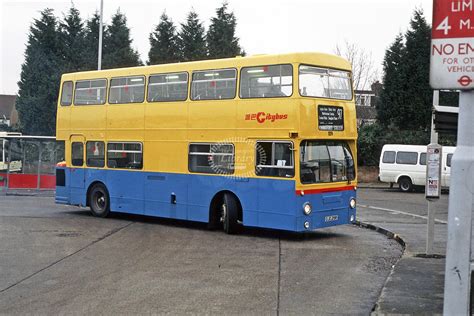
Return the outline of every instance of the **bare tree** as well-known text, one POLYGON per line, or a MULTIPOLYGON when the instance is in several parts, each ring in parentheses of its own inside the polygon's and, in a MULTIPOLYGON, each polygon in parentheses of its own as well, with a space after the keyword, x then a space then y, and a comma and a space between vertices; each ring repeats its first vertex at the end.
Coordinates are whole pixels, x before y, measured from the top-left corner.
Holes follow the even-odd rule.
POLYGON ((334 52, 338 55, 347 59, 351 63, 352 67, 352 74, 354 89, 359 90, 364 90, 368 89, 370 85, 378 79, 378 71, 374 64, 373 58, 371 53, 362 48, 355 43, 352 43, 346 40, 345 40, 343 45, 336 45, 334 52))

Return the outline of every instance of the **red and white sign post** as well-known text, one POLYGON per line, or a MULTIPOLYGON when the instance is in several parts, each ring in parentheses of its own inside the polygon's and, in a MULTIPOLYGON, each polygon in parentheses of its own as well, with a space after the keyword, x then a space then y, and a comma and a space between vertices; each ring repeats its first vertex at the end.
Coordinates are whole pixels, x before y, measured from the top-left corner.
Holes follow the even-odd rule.
POLYGON ((434 0, 430 72, 430 83, 433 89, 460 89, 457 147, 452 159, 450 194, 449 198, 448 227, 444 298, 444 315, 470 315, 471 277, 471 272, 474 265, 471 261, 472 215, 474 204, 474 70, 474 0, 434 0))
POLYGON ((433 23, 431 49, 430 78, 430 84, 435 89, 474 89, 474 0, 434 0, 433 11, 433 23))

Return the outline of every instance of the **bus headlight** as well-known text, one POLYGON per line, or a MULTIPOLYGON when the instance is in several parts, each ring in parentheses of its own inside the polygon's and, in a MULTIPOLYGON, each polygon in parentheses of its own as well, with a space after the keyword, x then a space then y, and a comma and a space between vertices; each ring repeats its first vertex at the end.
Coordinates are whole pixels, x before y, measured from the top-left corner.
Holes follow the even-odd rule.
POLYGON ((305 229, 309 229, 310 228, 310 224, 307 220, 305 223, 304 221, 304 227, 305 229))
POLYGON ((356 200, 353 198, 352 197, 349 204, 351 209, 354 209, 356 206, 356 200))
POLYGON ((305 215, 310 215, 312 211, 311 203, 307 202, 303 204, 303 211, 305 215))

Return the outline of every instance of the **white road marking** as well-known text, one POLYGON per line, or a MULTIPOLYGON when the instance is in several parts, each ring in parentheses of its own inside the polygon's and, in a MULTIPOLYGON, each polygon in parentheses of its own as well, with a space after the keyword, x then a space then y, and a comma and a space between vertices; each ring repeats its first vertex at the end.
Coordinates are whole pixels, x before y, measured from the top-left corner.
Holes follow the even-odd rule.
MULTIPOLYGON (((402 211, 385 208, 378 207, 360 204, 357 205, 360 207, 367 208, 377 210, 389 212, 391 213, 403 215, 410 216, 417 218, 420 218, 425 220, 429 219, 425 216, 420 215, 406 212, 402 211)), ((435 218, 435 222, 443 224, 447 224, 447 221, 436 219, 435 218)))

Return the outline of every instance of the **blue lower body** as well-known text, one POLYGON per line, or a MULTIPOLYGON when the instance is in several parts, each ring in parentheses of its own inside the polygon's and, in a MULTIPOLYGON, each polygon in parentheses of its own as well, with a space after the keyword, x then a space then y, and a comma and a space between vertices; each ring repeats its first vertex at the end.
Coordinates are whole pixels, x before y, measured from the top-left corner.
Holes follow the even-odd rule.
POLYGON ((86 206, 88 189, 96 182, 103 182, 109 193, 111 211, 202 222, 209 222, 211 200, 221 191, 231 191, 239 200, 242 207, 242 222, 244 226, 268 228, 300 232, 349 223, 355 219, 356 210, 349 207, 349 200, 356 197, 356 191, 352 189, 344 191, 297 195, 294 180, 255 178, 239 178, 194 174, 183 174, 96 169, 68 168, 57 168, 64 171, 64 182, 56 187, 56 203, 86 206), (307 201, 312 205, 313 212, 308 216, 303 213, 303 206, 307 201))

